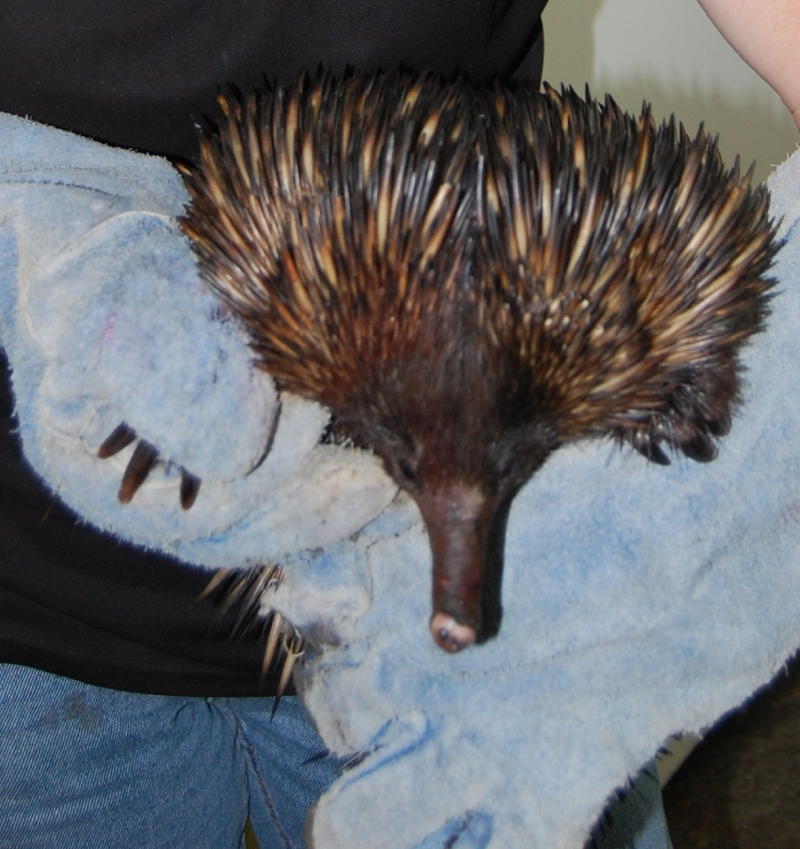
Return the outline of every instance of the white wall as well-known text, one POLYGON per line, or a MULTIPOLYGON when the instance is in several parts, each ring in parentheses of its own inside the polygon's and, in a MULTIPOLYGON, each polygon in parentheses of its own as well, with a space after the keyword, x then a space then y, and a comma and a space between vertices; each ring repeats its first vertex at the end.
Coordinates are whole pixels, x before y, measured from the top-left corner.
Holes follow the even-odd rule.
POLYGON ((695 0, 551 0, 544 14, 545 36, 545 79, 552 83, 567 82, 582 92, 587 80, 595 97, 609 91, 625 109, 638 112, 644 99, 652 102, 656 117, 663 118, 674 112, 692 134, 702 120, 708 130, 720 134, 720 146, 726 161, 731 163, 738 152, 746 168, 754 158, 757 162, 756 179, 762 179, 800 143, 800 134, 778 96, 745 64, 719 34, 695 0))

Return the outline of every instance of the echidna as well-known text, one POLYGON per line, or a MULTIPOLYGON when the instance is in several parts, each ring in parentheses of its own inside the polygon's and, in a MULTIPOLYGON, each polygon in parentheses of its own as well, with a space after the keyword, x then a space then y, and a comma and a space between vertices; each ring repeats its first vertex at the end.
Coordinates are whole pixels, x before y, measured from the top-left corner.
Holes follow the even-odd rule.
POLYGON ((496 633, 500 620, 500 575, 506 518, 515 495, 557 447, 581 438, 609 436, 628 443, 653 462, 667 463, 664 444, 702 462, 715 458, 715 439, 727 433, 740 390, 738 354, 743 343, 764 326, 772 281, 766 276, 776 250, 766 191, 723 166, 716 144, 701 129, 693 141, 672 122, 657 126, 646 107, 638 118, 623 113, 609 97, 602 104, 571 92, 479 90, 464 82, 404 74, 303 78, 290 89, 224 99, 221 127, 203 140, 199 167, 186 175, 191 201, 181 225, 193 242, 203 275, 245 325, 256 357, 282 389, 320 402, 331 410, 336 431, 377 452, 397 484, 414 498, 427 525, 433 556, 433 637, 442 648, 454 652, 496 633))

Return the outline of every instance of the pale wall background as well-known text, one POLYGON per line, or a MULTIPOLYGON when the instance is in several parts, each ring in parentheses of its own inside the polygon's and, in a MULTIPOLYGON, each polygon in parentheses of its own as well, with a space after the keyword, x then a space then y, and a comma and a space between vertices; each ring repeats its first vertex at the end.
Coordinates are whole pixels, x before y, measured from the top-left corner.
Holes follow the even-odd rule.
POLYGON ((693 136, 702 120, 710 132, 719 134, 722 154, 729 165, 738 152, 745 169, 755 159, 757 179, 762 180, 800 144, 800 134, 778 96, 745 64, 721 36, 695 0, 550 0, 544 14, 545 42, 544 79, 555 84, 563 82, 573 85, 582 95, 586 81, 597 98, 609 91, 625 110, 638 112, 644 99, 652 102, 654 114, 659 120, 674 112, 693 136))

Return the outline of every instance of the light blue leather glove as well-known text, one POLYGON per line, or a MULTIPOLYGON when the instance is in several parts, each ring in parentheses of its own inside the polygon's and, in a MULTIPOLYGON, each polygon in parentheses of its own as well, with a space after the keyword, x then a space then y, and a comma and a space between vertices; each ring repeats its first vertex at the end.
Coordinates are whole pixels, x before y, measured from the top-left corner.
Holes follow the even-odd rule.
POLYGON ((187 199, 180 176, 166 160, 111 148, 15 117, 0 115, 0 342, 9 354, 24 450, 31 464, 63 499, 96 525, 138 543, 168 551, 189 562, 212 566, 237 566, 281 557, 302 547, 324 545, 357 531, 392 499, 395 489, 372 456, 318 443, 329 416, 321 407, 295 398, 278 399, 271 378, 254 368, 243 336, 199 280, 191 252, 175 221, 187 199), (122 421, 158 450, 162 459, 128 506, 119 505, 117 492, 134 444, 110 460, 98 461, 97 448, 122 421), (200 479, 200 490, 190 511, 180 507, 181 469, 200 479))

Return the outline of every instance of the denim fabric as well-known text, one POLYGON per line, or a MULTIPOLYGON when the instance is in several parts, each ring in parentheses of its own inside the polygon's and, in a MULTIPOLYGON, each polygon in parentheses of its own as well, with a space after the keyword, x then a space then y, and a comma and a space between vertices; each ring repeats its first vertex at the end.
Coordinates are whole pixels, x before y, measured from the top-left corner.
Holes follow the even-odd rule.
POLYGON ((262 849, 293 849, 303 846, 302 827, 306 812, 337 775, 339 762, 326 754, 324 745, 311 727, 297 698, 284 698, 271 721, 271 698, 187 698, 143 695, 99 688, 24 667, 0 664, 0 849, 108 849, 150 849, 154 847, 197 849, 231 849, 244 846, 243 827, 249 814, 262 849))

